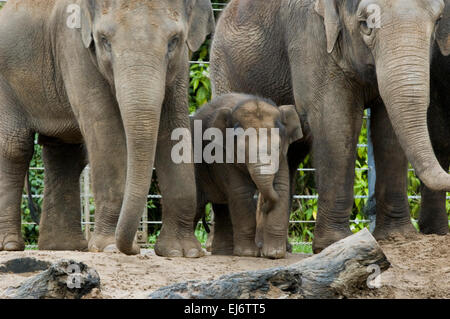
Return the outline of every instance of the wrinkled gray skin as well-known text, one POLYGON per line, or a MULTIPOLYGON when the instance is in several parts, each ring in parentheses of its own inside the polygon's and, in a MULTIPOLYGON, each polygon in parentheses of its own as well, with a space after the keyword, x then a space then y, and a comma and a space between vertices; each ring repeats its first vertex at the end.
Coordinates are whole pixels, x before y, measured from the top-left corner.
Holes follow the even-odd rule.
MULTIPOLYGON (((450 57, 445 57, 436 49, 432 66, 431 91, 431 101, 430 108, 428 112, 428 119, 429 129, 433 147, 437 157, 442 166, 445 170, 449 170, 450 160, 450 57)), ((446 193, 443 191, 433 191, 422 183, 421 190, 422 199, 421 204, 421 209, 419 221, 419 227, 421 232, 427 234, 436 234, 443 235, 449 233, 448 215, 446 205, 446 193)), ((450 12, 450 1, 449 3, 449 14, 450 12)), ((448 31, 450 32, 450 22, 449 27, 448 31)), ((450 14, 448 20, 450 21, 450 14)))
POLYGON ((116 245, 119 250, 127 254, 139 253, 139 249, 133 242, 141 214, 146 204, 153 163, 160 172, 159 180, 164 199, 172 204, 164 206, 163 219, 164 224, 155 249, 158 255, 195 257, 202 256, 202 250, 192 231, 192 223, 195 217, 194 165, 175 165, 170 159, 170 132, 177 127, 189 128, 187 93, 189 77, 189 50, 196 51, 214 27, 212 9, 209 0, 116 0, 106 1, 84 0, 10 0, 0 12, 0 115, 0 208, 0 250, 20 250, 25 247, 20 230, 20 204, 24 177, 33 152, 33 138, 36 131, 41 135, 44 148, 44 162, 46 170, 44 209, 40 227, 39 248, 44 249, 86 249, 86 243, 81 233, 78 177, 86 162, 84 149, 80 144, 85 143, 90 165, 96 208, 96 224, 95 233, 89 243, 89 251, 105 251, 116 245), (67 12, 68 5, 79 4, 81 28, 68 28, 67 19, 75 12, 67 12))
MULTIPOLYGON (((203 133, 210 128, 219 128, 226 137, 226 129, 253 129, 268 128, 268 143, 269 147, 274 138, 270 133, 271 128, 278 128, 280 133, 279 170, 274 174, 262 174, 260 170, 267 166, 259 160, 255 163, 249 163, 248 152, 257 149, 259 144, 254 145, 247 141, 245 146, 246 152, 246 163, 237 163, 237 142, 233 148, 235 163, 209 163, 203 162, 195 165, 197 182, 198 209, 197 218, 194 224, 194 228, 205 212, 206 203, 212 202, 214 211, 214 236, 212 244, 212 253, 225 255, 250 256, 256 257, 260 255, 260 247, 262 256, 270 258, 281 258, 285 257, 289 216, 290 197, 289 182, 289 172, 287 160, 287 152, 290 144, 302 140, 303 134, 299 118, 294 105, 288 105, 277 107, 273 103, 254 96, 241 94, 227 94, 216 98, 198 111, 192 119, 192 123, 196 120, 201 120, 203 133), (262 210, 263 219, 260 223, 260 236, 256 235, 257 228, 256 217, 256 204, 255 195, 258 191, 265 201, 262 210), (257 243, 254 237, 258 237, 257 243)), ((225 158, 230 155, 225 146, 223 152, 225 158)), ((203 148, 207 147, 210 141, 203 141, 203 148)))
MULTIPOLYGON (((444 6, 443 0, 284 0, 262 1, 232 0, 223 14, 216 29, 211 58, 211 72, 215 96, 232 91, 261 95, 271 99, 278 104, 295 104, 300 114, 305 113, 312 131, 314 164, 317 169, 317 181, 319 194, 318 213, 313 250, 319 252, 330 244, 351 234, 349 227, 349 219, 353 201, 353 185, 357 142, 362 122, 364 107, 370 107, 381 96, 386 106, 385 111, 378 112, 373 119, 377 128, 388 127, 389 119, 401 146, 420 177, 429 188, 436 190, 450 190, 450 177, 439 164, 433 152, 427 127, 427 112, 429 101, 429 70, 431 46, 444 6), (381 28, 370 28, 367 23, 370 3, 381 7, 381 28)), ((383 201, 389 210, 395 199, 386 191, 383 201)), ((386 225, 379 225, 378 233, 390 233, 386 225)), ((380 146, 375 150, 381 152, 399 144, 380 146)), ((441 50, 448 50, 448 43, 440 42, 441 50)))
MULTIPOLYGON (((430 106, 428 110, 428 126, 433 148, 438 159, 444 170, 448 170, 450 163, 450 55, 450 44, 450 0, 445 0, 446 7, 442 18, 440 22, 439 31, 436 36, 437 40, 432 50, 430 106), (439 48, 448 48, 443 51, 439 48)), ((379 131, 376 138, 380 145, 386 144, 392 146, 386 154, 375 158, 377 173, 376 197, 377 201, 377 230, 383 224, 392 229, 389 233, 397 232, 410 223, 410 215, 407 197, 407 174, 408 164, 406 158, 398 144, 395 134, 383 127, 379 131), (389 191, 393 199, 391 206, 386 206, 383 200, 389 191), (389 210, 387 219, 383 213, 385 209, 389 210), (389 177, 382 177, 389 174, 389 177)), ((444 235, 449 233, 448 216, 446 206, 446 191, 434 191, 422 183, 421 188, 421 208, 419 218, 419 228, 422 233, 444 235)), ((379 238, 386 238, 386 233, 375 232, 375 236, 379 238)))

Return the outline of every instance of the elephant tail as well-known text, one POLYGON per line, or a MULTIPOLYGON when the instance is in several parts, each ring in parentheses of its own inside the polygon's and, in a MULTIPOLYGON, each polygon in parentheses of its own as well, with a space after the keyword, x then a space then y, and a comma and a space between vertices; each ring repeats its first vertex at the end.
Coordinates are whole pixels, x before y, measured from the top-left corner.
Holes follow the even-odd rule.
POLYGON ((202 220, 202 222, 206 232, 209 234, 210 234, 210 228, 207 221, 206 222, 206 217, 207 216, 203 215, 202 220))
POLYGON ((40 222, 41 210, 39 206, 33 200, 31 189, 31 185, 29 176, 29 172, 26 173, 25 182, 25 187, 27 195, 28 205, 29 211, 30 209, 30 214, 32 221, 39 225, 40 222))

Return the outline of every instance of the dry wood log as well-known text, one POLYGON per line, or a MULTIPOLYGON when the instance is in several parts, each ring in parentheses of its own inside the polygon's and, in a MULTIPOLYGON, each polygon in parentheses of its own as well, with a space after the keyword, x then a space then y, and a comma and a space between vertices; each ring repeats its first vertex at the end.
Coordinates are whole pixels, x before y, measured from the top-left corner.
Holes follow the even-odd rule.
POLYGON ((29 273, 46 270, 51 266, 51 263, 33 258, 29 257, 18 258, 12 259, 0 265, 0 273, 13 273, 17 274, 24 273, 29 273))
POLYGON ((164 287, 150 294, 149 298, 219 299, 264 298, 338 298, 351 297, 354 292, 361 289, 368 289, 368 282, 375 278, 374 271, 379 270, 379 274, 389 268, 390 264, 382 250, 374 238, 366 228, 358 233, 333 244, 318 254, 286 267, 279 267, 265 270, 245 272, 222 276, 218 280, 199 282, 201 281, 191 281, 164 287))
POLYGON ((24 281, 17 287, 8 288, 0 297, 10 299, 78 299, 89 293, 94 288, 100 288, 100 278, 97 272, 83 263, 70 260, 62 260, 53 264, 46 270, 24 281))

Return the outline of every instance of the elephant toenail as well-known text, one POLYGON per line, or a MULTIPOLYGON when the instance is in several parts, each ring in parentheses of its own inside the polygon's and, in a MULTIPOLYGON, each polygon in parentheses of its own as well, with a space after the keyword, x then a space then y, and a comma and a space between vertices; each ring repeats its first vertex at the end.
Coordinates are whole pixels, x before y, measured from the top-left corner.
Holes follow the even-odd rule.
POLYGON ((119 251, 115 244, 109 244, 111 245, 107 245, 103 250, 103 252, 112 253, 114 253, 119 252, 119 251))
POLYGON ((8 251, 12 251, 23 250, 19 247, 20 245, 18 243, 14 242, 10 242, 8 243, 4 246, 4 250, 8 251))
POLYGON ((89 249, 90 252, 96 253, 100 252, 100 251, 96 245, 92 245, 89 249))
POLYGON ((188 250, 185 257, 190 258, 194 258, 199 257, 200 253, 198 250, 199 249, 191 248, 193 249, 188 250))
POLYGON ((171 250, 168 255, 168 257, 183 257, 183 255, 181 251, 177 250, 171 250))

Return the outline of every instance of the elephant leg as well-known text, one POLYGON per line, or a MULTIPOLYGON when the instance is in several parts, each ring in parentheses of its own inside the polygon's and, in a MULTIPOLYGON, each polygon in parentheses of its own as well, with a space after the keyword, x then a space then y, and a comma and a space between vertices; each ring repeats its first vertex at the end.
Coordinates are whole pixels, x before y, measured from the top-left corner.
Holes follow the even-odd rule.
POLYGON ((172 149, 179 142, 171 140, 171 135, 174 129, 183 129, 190 130, 190 123, 187 104, 187 89, 184 78, 172 88, 168 88, 162 110, 161 119, 156 152, 155 165, 162 197, 162 219, 163 225, 155 246, 155 254, 162 256, 166 256, 196 258, 205 255, 194 233, 192 226, 195 220, 197 199, 196 183, 193 163, 186 163, 176 164, 171 156, 172 149))
POLYGON ((233 227, 229 210, 228 205, 218 204, 213 204, 214 218, 214 233, 212 238, 211 251, 212 255, 232 255, 234 247, 233 234, 233 227))
MULTIPOLYGON (((433 234, 444 235, 449 233, 448 216, 446 206, 446 192, 433 191, 427 187, 422 183, 421 186, 421 193, 422 197, 421 202, 421 208, 419 218, 419 228, 422 234, 433 234)), ((449 158, 446 156, 440 156, 438 153, 437 156, 443 168, 448 168, 450 164, 449 158)))
POLYGON ((163 225, 155 247, 156 254, 160 256, 183 257, 193 258, 202 256, 204 254, 200 244, 195 236, 193 226, 196 218, 196 195, 195 184, 192 165, 188 164, 174 165, 170 157, 170 148, 167 141, 158 143, 156 159, 156 167, 159 187, 162 195, 162 205, 163 211, 162 219, 163 225))
POLYGON ((212 244, 214 237, 214 227, 212 224, 210 227, 210 231, 207 236, 207 240, 205 244, 205 248, 207 252, 212 252, 212 244))
MULTIPOLYGON (((89 241, 89 251, 94 252, 102 252, 117 251, 115 235, 116 228, 122 206, 126 176, 126 153, 125 140, 120 121, 110 121, 106 120, 102 120, 95 124, 91 131, 87 133, 85 138, 88 151, 93 195, 95 200, 95 230, 93 235, 89 241)), ((139 248, 135 242, 133 249, 138 252, 139 248)))
MULTIPOLYGON (((442 168, 447 172, 450 164, 450 151, 448 142, 450 141, 450 109, 447 105, 445 99, 438 95, 432 94, 430 105, 428 112, 428 124, 430 136, 436 156, 442 168)), ((421 185, 421 208, 419 216, 419 228, 422 233, 427 234, 433 234, 444 235, 449 233, 448 215, 446 205, 447 201, 445 192, 433 191, 427 187, 423 182, 421 185)))
POLYGON ((0 251, 17 251, 24 250, 25 246, 21 231, 21 202, 25 176, 34 151, 33 137, 33 133, 24 128, 24 123, 17 123, 12 119, 7 119, 3 117, 0 124, 2 131, 0 137, 0 236, 0 251))
POLYGON ((256 236, 256 202, 254 201, 255 189, 246 184, 245 177, 239 176, 235 175, 230 178, 230 188, 232 191, 229 195, 229 207, 232 225, 233 225, 233 239, 234 245, 233 254, 237 256, 243 256, 258 257, 260 254, 260 250, 257 245, 255 240, 256 236))
MULTIPOLYGON (((78 119, 88 154, 92 190, 95 201, 95 232, 89 240, 88 247, 90 252, 117 251, 115 233, 123 201, 127 166, 127 155, 125 137, 121 116, 116 103, 111 97, 109 88, 106 86, 98 90, 97 96, 89 96, 82 106, 75 104, 74 108, 80 110, 78 119)), ((139 253, 139 248, 136 243, 133 248, 135 252, 139 253)), ((99 80, 98 85, 103 85, 99 80)))
POLYGON ((313 158, 316 169, 316 179, 319 193, 317 221, 314 233, 313 250, 316 254, 331 244, 352 234, 349 225, 350 216, 354 201, 354 188, 356 151, 357 143, 362 124, 363 110, 359 101, 355 101, 352 93, 348 93, 348 88, 330 86, 324 97, 324 104, 321 108, 320 114, 309 114, 308 119, 311 126, 313 138, 313 158))
POLYGON ((284 258, 287 250, 288 230, 291 204, 289 172, 287 161, 282 161, 278 172, 274 181, 274 189, 279 195, 279 200, 271 211, 264 214, 264 223, 263 221, 264 228, 263 235, 264 241, 262 249, 262 256, 273 259, 277 259, 284 258))
POLYGON ((407 182, 408 162, 395 134, 383 103, 381 101, 372 108, 371 126, 373 141, 375 165, 377 174, 376 179, 375 191, 376 201, 376 226, 374 232, 374 237, 379 240, 389 238, 396 234, 406 235, 416 233, 416 231, 411 222, 407 192, 407 182))
POLYGON ((82 232, 81 223, 80 188, 79 181, 80 175, 86 164, 86 157, 84 145, 58 144, 44 142, 43 149, 43 158, 45 170, 44 191, 44 197, 42 213, 40 225, 39 244, 39 250, 77 250, 84 251, 88 249, 88 244, 82 232))
MULTIPOLYGON (((292 207, 292 199, 295 194, 296 188, 296 179, 298 175, 298 167, 308 154, 310 150, 310 148, 307 142, 301 141, 302 142, 297 142, 290 145, 287 156, 289 177, 289 184, 288 195, 286 190, 277 190, 282 191, 288 206, 289 207, 284 209, 288 223, 286 229, 286 251, 292 253, 292 246, 289 242, 289 224, 290 214, 292 207)), ((257 211, 257 231, 255 240, 259 248, 263 248, 264 244, 264 218, 259 209, 257 211)), ((266 253, 269 255, 274 255, 273 253, 269 253, 269 251, 277 252, 277 249, 273 249, 266 245, 266 253)), ((259 197, 258 202, 258 206, 262 205, 262 197, 259 197)), ((282 183, 283 186, 284 188, 284 183, 282 183)))

